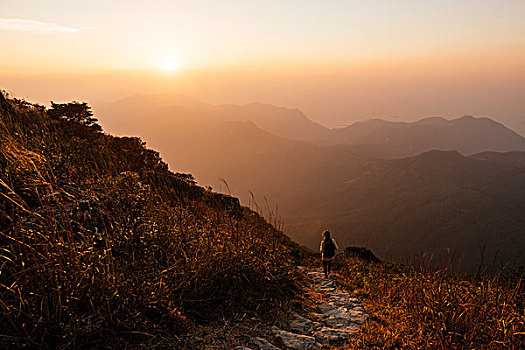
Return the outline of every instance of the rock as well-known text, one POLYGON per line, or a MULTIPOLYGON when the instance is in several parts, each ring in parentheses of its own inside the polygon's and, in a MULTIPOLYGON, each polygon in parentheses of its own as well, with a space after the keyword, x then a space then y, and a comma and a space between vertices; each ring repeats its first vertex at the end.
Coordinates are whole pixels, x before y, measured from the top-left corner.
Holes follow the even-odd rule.
POLYGON ((280 350, 279 348, 269 342, 265 339, 258 337, 253 337, 252 339, 251 337, 251 342, 255 347, 258 350, 280 350))
POLYGON ((344 318, 332 317, 334 318, 329 318, 324 320, 324 322, 327 326, 335 328, 344 328, 351 324, 352 322, 349 320, 345 318, 344 318))
POLYGON ((355 257, 359 259, 364 261, 376 263, 381 261, 371 252, 371 251, 365 248, 359 247, 346 247, 343 254, 350 257, 355 257))
POLYGON ((334 328, 345 328, 354 325, 358 326, 359 325, 363 324, 366 319, 365 316, 363 316, 359 318, 329 318, 324 320, 324 323, 328 326, 334 328))
POLYGON ((355 308, 339 307, 331 303, 325 303, 321 305, 320 304, 319 309, 323 315, 324 321, 327 325, 332 326, 339 324, 359 323, 360 325, 366 321, 366 315, 362 308, 355 308))
POLYGON ((307 317, 313 318, 322 322, 313 321, 306 317, 294 314, 289 324, 290 329, 293 333, 274 327, 273 330, 279 345, 291 349, 322 349, 321 343, 326 347, 348 340, 350 336, 360 331, 360 325, 366 321, 367 316, 363 307, 359 299, 351 297, 349 293, 339 290, 336 281, 330 278, 325 280, 323 272, 319 269, 311 270, 301 269, 312 279, 312 289, 316 290, 312 295, 322 294, 325 301, 316 307, 320 313, 312 313, 307 317))
POLYGON ((336 288, 334 287, 320 287, 322 288, 317 288, 317 291, 327 294, 332 293, 336 291, 336 288))
POLYGON ((337 329, 329 328, 325 327, 313 333, 313 335, 318 342, 324 344, 341 342, 349 338, 351 332, 346 332, 345 329, 337 329))
POLYGON ((289 324, 290 330, 296 333, 299 333, 304 334, 309 332, 310 331, 321 327, 321 324, 318 322, 314 322, 309 319, 308 319, 297 314, 293 314, 293 318, 291 322, 289 324))
POLYGON ((232 349, 233 350, 253 350, 253 349, 246 347, 242 346, 238 346, 232 349))
POLYGON ((272 327, 277 339, 282 342, 284 346, 291 349, 302 350, 319 350, 323 347, 318 343, 314 337, 305 335, 297 334, 290 332, 282 330, 276 327, 272 327))

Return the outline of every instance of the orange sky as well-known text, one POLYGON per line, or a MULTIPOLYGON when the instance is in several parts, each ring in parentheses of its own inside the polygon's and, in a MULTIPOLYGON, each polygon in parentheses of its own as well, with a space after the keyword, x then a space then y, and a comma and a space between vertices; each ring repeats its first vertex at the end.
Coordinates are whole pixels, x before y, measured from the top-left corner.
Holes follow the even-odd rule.
POLYGON ((3 48, 0 57, 0 88, 41 103, 51 100, 86 100, 94 104, 98 101, 116 99, 134 93, 182 93, 215 103, 246 103, 258 101, 299 108, 312 119, 330 126, 342 125, 366 118, 377 118, 411 120, 432 115, 455 117, 465 114, 493 117, 525 135, 525 1, 475 1, 341 1, 221 1, 104 1, 74 2, 63 0, 0 3, 0 40, 3 48))

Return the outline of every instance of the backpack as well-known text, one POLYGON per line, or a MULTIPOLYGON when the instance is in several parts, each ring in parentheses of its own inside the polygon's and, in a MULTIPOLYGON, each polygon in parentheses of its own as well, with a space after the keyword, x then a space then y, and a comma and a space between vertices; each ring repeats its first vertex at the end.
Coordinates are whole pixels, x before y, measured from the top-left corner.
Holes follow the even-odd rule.
POLYGON ((333 258, 335 255, 335 249, 336 251, 335 245, 332 239, 330 238, 327 242, 325 239, 323 249, 323 257, 326 258, 333 258))

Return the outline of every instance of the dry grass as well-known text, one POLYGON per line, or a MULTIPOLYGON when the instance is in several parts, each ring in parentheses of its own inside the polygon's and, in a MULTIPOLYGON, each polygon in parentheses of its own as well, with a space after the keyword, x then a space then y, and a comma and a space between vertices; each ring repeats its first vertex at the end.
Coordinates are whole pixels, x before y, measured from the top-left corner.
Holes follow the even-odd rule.
POLYGON ((238 315, 264 313, 293 295, 295 279, 291 252, 297 248, 289 239, 254 212, 240 206, 237 199, 214 193, 195 185, 190 175, 171 173, 155 151, 148 150, 140 139, 114 137, 71 121, 50 118, 41 107, 21 101, 7 100, 0 94, 0 268, 0 347, 76 348, 81 347, 178 347, 197 324, 215 323, 219 319, 234 319, 238 315))
POLYGON ((403 266, 384 263, 370 263, 350 257, 341 257, 337 263, 337 272, 345 288, 364 299, 366 312, 372 317, 363 328, 363 332, 349 342, 347 349, 525 349, 525 293, 523 274, 510 269, 493 276, 475 276, 452 272, 446 268, 439 270, 432 269, 428 264, 419 264, 412 266, 403 266))

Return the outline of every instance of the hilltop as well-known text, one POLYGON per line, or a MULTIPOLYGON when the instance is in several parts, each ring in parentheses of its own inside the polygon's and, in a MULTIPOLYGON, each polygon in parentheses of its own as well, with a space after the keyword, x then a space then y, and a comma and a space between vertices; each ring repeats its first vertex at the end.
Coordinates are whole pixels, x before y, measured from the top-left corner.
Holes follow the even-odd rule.
POLYGON ((240 205, 237 198, 216 193, 197 185, 191 175, 171 172, 156 151, 147 148, 141 139, 134 137, 115 137, 103 132, 87 105, 79 103, 55 104, 49 109, 17 99, 7 99, 0 93, 0 192, 2 196, 0 203, 0 316, 1 332, 0 347, 126 347, 138 345, 159 346, 170 343, 175 347, 195 325, 241 313, 264 315, 272 310, 272 305, 282 303, 294 295, 296 279, 293 257, 298 257, 303 250, 254 211, 240 205))

